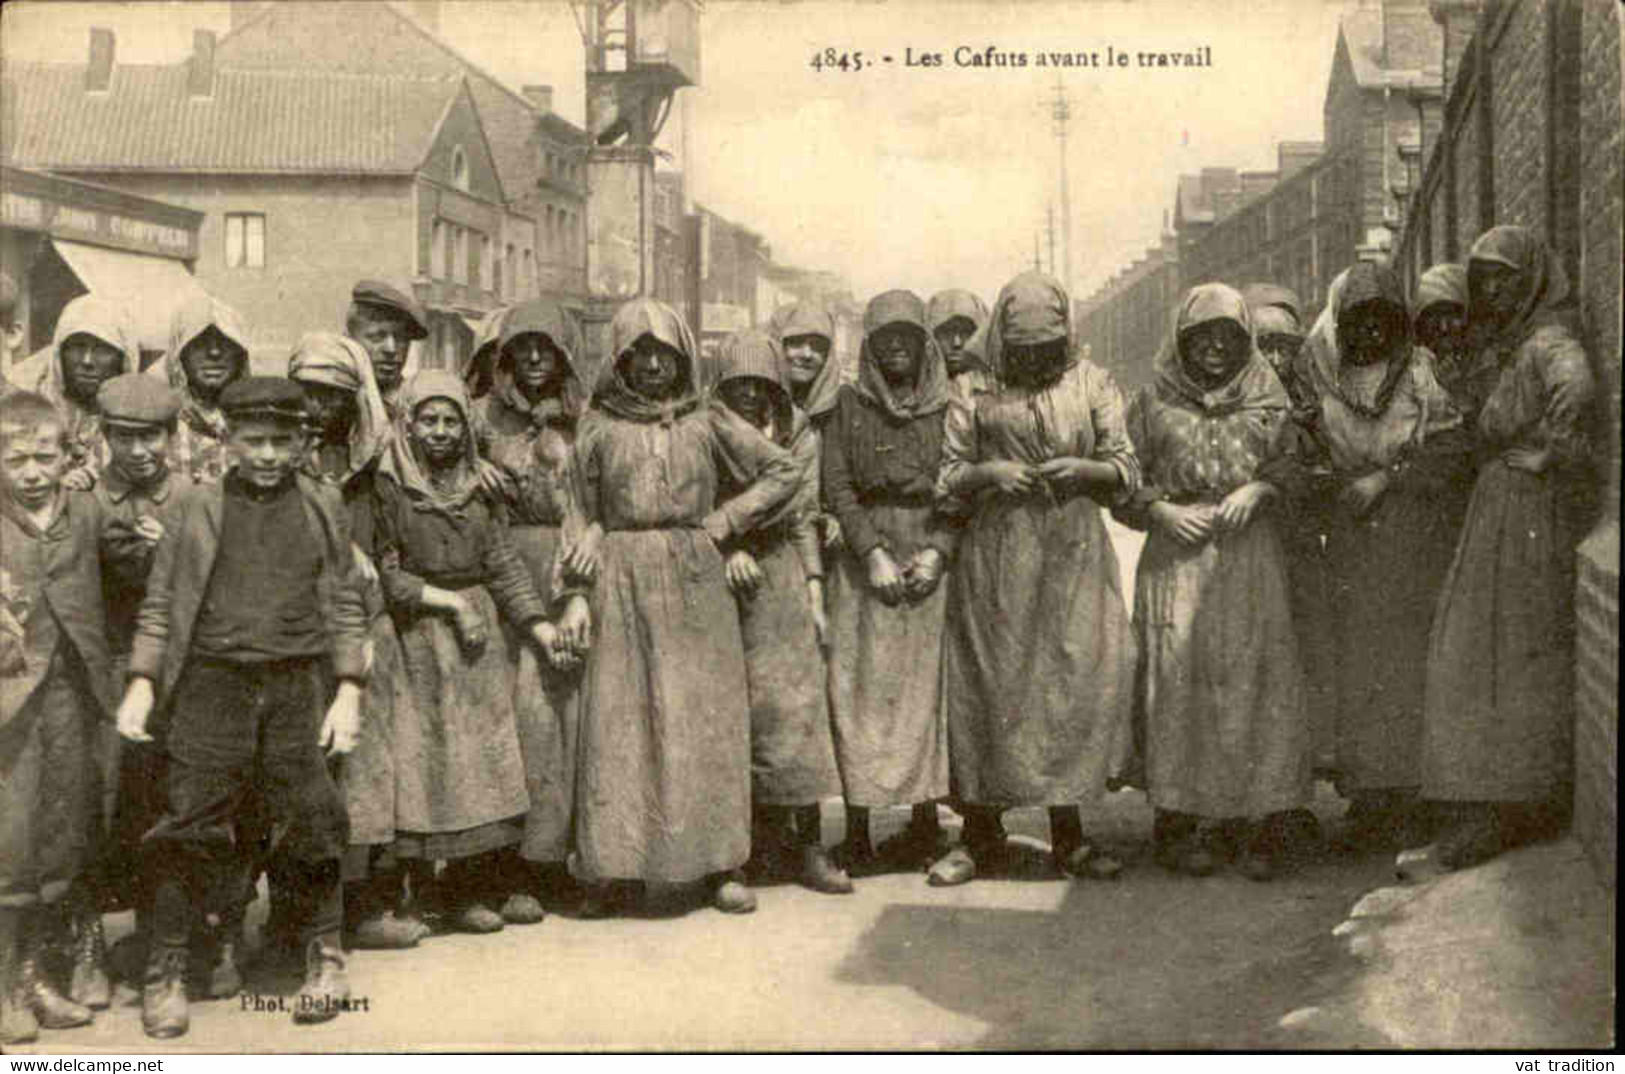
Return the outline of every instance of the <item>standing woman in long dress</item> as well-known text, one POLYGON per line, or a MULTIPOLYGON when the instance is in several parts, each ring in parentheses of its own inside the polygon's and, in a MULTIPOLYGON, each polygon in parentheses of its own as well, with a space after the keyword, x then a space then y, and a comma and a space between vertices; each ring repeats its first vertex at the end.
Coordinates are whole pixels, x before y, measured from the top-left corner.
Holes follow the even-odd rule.
POLYGON ((1572 788, 1575 550, 1587 517, 1594 478, 1590 432, 1595 386, 1566 273, 1544 243, 1526 228, 1505 226, 1492 229, 1475 242, 1469 258, 1469 317, 1499 367, 1499 377, 1478 419, 1480 458, 1484 456, 1460 539, 1435 615, 1429 649, 1421 759, 1422 794, 1428 799, 1451 803, 1457 816, 1435 847, 1437 860, 1450 869, 1473 865, 1550 830, 1564 817, 1572 788))
POLYGON ((706 881, 716 909, 737 914, 755 909, 755 898, 736 873, 750 855, 750 717, 742 638, 719 547, 752 531, 793 497, 799 480, 790 455, 724 406, 712 404, 700 391, 693 338, 677 312, 650 299, 623 304, 611 321, 611 357, 604 365, 576 442, 577 485, 587 532, 565 560, 580 575, 594 574, 598 638, 582 686, 575 831, 579 875, 588 886, 585 916, 613 914, 629 894, 630 881, 673 885, 706 881), (719 494, 724 473, 740 482, 740 491, 724 503, 719 494))
POLYGON ((1326 520, 1326 561, 1331 601, 1330 699, 1335 714, 1337 787, 1352 802, 1340 840, 1345 849, 1358 850, 1416 840, 1422 823, 1417 800, 1427 637, 1437 596, 1455 544, 1457 522, 1444 507, 1449 492, 1466 474, 1470 444, 1459 413, 1433 374, 1428 352, 1413 345, 1402 285, 1393 269, 1365 261, 1352 266, 1329 291, 1328 302, 1306 344, 1307 365, 1321 415, 1311 465, 1331 474, 1335 500, 1326 520))
MULTIPOLYGON (((578 367, 583 358, 581 338, 571 317, 551 299, 536 299, 502 310, 494 338, 474 356, 466 378, 473 396, 473 429, 489 464, 502 476, 496 483, 507 515, 509 539, 545 605, 556 610, 577 589, 578 580, 565 578, 561 565, 563 548, 582 528, 574 497, 572 460, 576 429, 586 401, 578 367)), ((543 899, 560 897, 571 886, 565 863, 570 849, 579 701, 579 668, 556 668, 527 645, 510 644, 518 659, 516 687, 525 698, 515 698, 530 804, 518 853, 504 863, 514 873, 504 917, 510 920, 539 917, 543 899)))
POLYGON ((1176 312, 1172 333, 1157 361, 1156 381, 1139 393, 1128 422, 1144 473, 1144 484, 1116 513, 1127 524, 1150 533, 1138 564, 1134 619, 1141 646, 1136 715, 1143 723, 1146 774, 1159 862, 1192 876, 1211 873, 1224 853, 1223 830, 1238 819, 1251 822, 1241 863, 1243 872, 1260 881, 1274 875, 1281 861, 1288 812, 1306 806, 1311 796, 1311 737, 1291 615, 1285 558, 1268 505, 1278 492, 1259 472, 1280 451, 1291 402, 1255 345, 1250 313, 1239 293, 1215 282, 1190 290, 1176 312))
POLYGON ((947 594, 940 584, 957 544, 957 528, 935 503, 935 479, 942 452, 944 417, 950 391, 944 364, 927 328, 925 303, 911 291, 893 290, 875 297, 866 309, 857 383, 843 387, 824 435, 822 468, 825 503, 840 525, 843 543, 830 572, 831 694, 836 750, 847 808, 847 832, 841 855, 851 873, 924 870, 944 849, 935 801, 949 792, 942 675, 942 639, 947 594), (910 828, 876 849, 870 841, 870 809, 912 805, 910 828))
POLYGON ((1099 508, 1123 501, 1139 487, 1141 471, 1125 429, 1122 397, 1106 372, 1081 357, 1072 340, 1071 305, 1061 284, 1034 270, 1006 284, 991 313, 984 356, 990 381, 982 393, 957 392, 949 403, 938 496, 971 511, 950 582, 945 661, 950 758, 956 804, 966 817, 963 842, 931 867, 929 883, 949 887, 999 867, 999 812, 1026 806, 1048 806, 1056 867, 1073 876, 1116 877, 1122 865, 1084 834, 1081 805, 1097 801, 1110 777, 1121 775, 1129 758, 1135 647, 1117 560, 1099 508))

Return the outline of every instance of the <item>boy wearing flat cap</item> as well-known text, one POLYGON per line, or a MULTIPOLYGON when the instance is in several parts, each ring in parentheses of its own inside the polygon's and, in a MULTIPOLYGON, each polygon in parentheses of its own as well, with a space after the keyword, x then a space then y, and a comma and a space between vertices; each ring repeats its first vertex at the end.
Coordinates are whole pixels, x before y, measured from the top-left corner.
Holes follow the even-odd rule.
POLYGON ((119 732, 129 741, 149 742, 148 718, 160 698, 168 711, 166 811, 146 839, 154 891, 149 952, 143 986, 143 1027, 151 1037, 180 1036, 189 1026, 185 985, 188 941, 194 918, 225 890, 241 864, 236 829, 250 800, 259 797, 269 820, 287 831, 278 848, 284 875, 295 878, 289 913, 305 957, 305 983, 290 1005, 296 1023, 327 1021, 348 1005, 349 990, 341 947, 340 859, 348 840, 348 817, 323 755, 349 753, 357 739, 366 666, 366 623, 347 516, 336 491, 297 473, 305 448, 305 401, 299 386, 284 378, 248 377, 229 385, 221 396, 234 463, 222 482, 185 490, 158 543, 131 653, 130 682, 118 713, 119 732))
POLYGON ((376 280, 360 280, 353 288, 346 323, 346 334, 361 345, 367 352, 378 388, 393 421, 398 393, 408 377, 406 367, 411 342, 425 338, 429 335, 427 319, 420 306, 408 295, 390 284, 376 280))

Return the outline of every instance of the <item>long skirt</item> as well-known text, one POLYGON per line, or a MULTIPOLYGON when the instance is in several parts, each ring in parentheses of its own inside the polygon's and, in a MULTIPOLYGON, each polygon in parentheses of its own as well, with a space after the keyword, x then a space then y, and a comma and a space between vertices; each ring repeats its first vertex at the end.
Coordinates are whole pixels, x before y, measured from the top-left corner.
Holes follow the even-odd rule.
MULTIPOLYGON (((515 705, 530 806, 524 818, 521 852, 526 859, 538 862, 564 862, 571 848, 579 707, 579 672, 558 673, 529 640, 510 627, 509 650, 518 652, 515 705)), ((528 569, 538 593, 550 595, 552 570, 561 532, 554 526, 514 526, 509 531, 511 543, 528 569)))
POLYGON ((1110 777, 1122 775, 1130 756, 1135 643, 1116 557, 1096 503, 1082 496, 1057 504, 1048 500, 1000 498, 982 505, 962 539, 951 580, 946 634, 947 704, 951 770, 955 797, 969 804, 1003 807, 1067 804, 1096 799, 1110 777))
POLYGON ((1257 817, 1302 806, 1311 796, 1311 727, 1307 717, 1281 547, 1269 518, 1192 549, 1155 530, 1147 540, 1138 567, 1134 619, 1141 645, 1136 717, 1144 721, 1149 796, 1154 807, 1212 818, 1257 817))
POLYGON ((764 579, 752 597, 738 599, 750 705, 752 796, 756 804, 791 806, 808 805, 841 791, 834 757, 824 665, 813 621, 803 564, 790 541, 779 539, 754 552, 764 579))
POLYGON ((405 671, 404 684, 412 696, 411 719, 396 718, 394 743, 396 852, 399 856, 454 860, 519 842, 522 818, 529 806, 515 706, 518 657, 511 638, 499 628, 498 608, 483 585, 460 590, 486 622, 488 643, 472 656, 462 649, 452 621, 436 613, 396 617, 405 671))
POLYGON ((1311 733, 1314 768, 1335 773, 1337 760, 1337 731, 1335 685, 1338 658, 1334 640, 1336 609, 1333 605, 1332 586, 1323 540, 1321 511, 1305 507, 1304 513, 1277 522, 1286 565, 1292 618, 1297 643, 1311 733))
MULTIPOLYGON (((361 731, 355 749, 339 764, 339 785, 345 798, 350 821, 351 850, 389 845, 396 836, 396 739, 398 722, 414 722, 413 700, 406 677, 405 660, 393 619, 382 611, 371 618, 368 641, 372 659, 369 677, 363 696, 361 731)), ((348 873, 354 868, 349 863, 367 858, 365 853, 346 856, 348 873)))
POLYGON ((1572 755, 1575 553, 1582 524, 1561 478, 1516 471, 1498 460, 1488 463, 1477 480, 1462 535, 1435 612, 1426 682, 1421 771, 1423 795, 1431 799, 1458 801, 1539 802, 1560 794, 1572 783, 1572 755))
POLYGON ((588 880, 630 879, 682 884, 743 865, 750 852, 750 738, 744 657, 736 607, 725 581, 722 559, 707 534, 697 529, 611 531, 604 539, 596 591, 597 639, 583 682, 576 793, 578 871, 588 880))
POLYGON ((1370 790, 1416 789, 1420 784, 1422 721, 1429 630, 1440 589, 1454 550, 1454 525, 1433 494, 1422 490, 1395 489, 1384 496, 1363 520, 1342 515, 1328 535, 1326 564, 1331 585, 1330 620, 1332 645, 1338 659, 1327 666, 1335 716, 1337 785, 1344 795, 1370 790))
MULTIPOLYGON (((943 686, 943 637, 950 580, 945 578, 926 600, 888 606, 869 589, 867 568, 848 550, 838 556, 829 581, 829 622, 832 639, 830 689, 836 756, 847 804, 868 808, 915 804, 947 796, 949 789, 946 713, 943 686)), ((869 509, 874 523, 900 568, 922 547, 931 507, 879 506, 869 509)))

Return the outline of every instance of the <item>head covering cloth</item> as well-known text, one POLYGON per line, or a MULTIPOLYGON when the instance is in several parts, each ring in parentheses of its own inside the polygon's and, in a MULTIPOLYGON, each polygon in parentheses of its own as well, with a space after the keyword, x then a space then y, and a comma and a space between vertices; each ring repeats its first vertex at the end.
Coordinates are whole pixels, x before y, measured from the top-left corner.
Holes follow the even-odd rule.
POLYGON ((180 420, 215 440, 223 440, 226 434, 225 419, 218 405, 206 405, 193 392, 182 358, 185 348, 203 335, 212 327, 243 351, 243 364, 238 376, 249 376, 247 335, 240 316, 234 309, 206 294, 198 292, 176 308, 171 318, 168 345, 160 373, 182 400, 180 420))
POLYGON ((1257 346, 1250 309, 1240 293, 1221 283, 1206 283, 1188 291, 1173 314, 1168 335, 1155 362, 1157 389, 1166 397, 1186 400, 1209 415, 1218 416, 1246 409, 1275 408, 1286 410, 1291 406, 1288 395, 1257 346), (1227 381, 1215 387, 1206 387, 1190 375, 1180 346, 1183 332, 1215 320, 1229 320, 1244 332, 1249 342, 1249 354, 1227 381))
POLYGON ((692 334, 680 315, 669 306, 649 298, 638 298, 623 304, 612 318, 610 356, 600 369, 592 400, 594 406, 616 417, 639 422, 669 422, 697 408, 702 401, 696 366, 697 349, 692 334), (672 348, 678 356, 678 383, 676 392, 669 398, 658 400, 650 399, 633 390, 624 375, 624 360, 631 349, 645 335, 672 348))
POLYGON ((717 390, 730 381, 748 378, 759 379, 769 386, 772 398, 773 440, 782 447, 790 444, 801 422, 805 422, 794 406, 784 371, 784 360, 778 339, 764 330, 748 329, 732 335, 725 340, 710 363, 713 367, 707 378, 717 390))
POLYGON ((390 421, 365 350, 358 342, 337 333, 310 332, 301 337, 289 360, 288 377, 296 381, 324 385, 353 393, 356 400, 356 416, 349 433, 349 466, 344 480, 365 468, 382 450, 391 434, 390 421))
POLYGON ((877 296, 870 301, 864 315, 864 336, 860 351, 856 391, 896 421, 907 420, 936 413, 946 408, 950 392, 947 372, 938 347, 927 327, 925 304, 915 293, 905 290, 892 290, 877 296), (905 393, 894 392, 881 370, 872 350, 872 338, 881 329, 893 324, 903 324, 917 329, 922 337, 923 350, 914 385, 905 393))
POLYGON ((794 337, 814 335, 823 337, 829 344, 825 364, 808 388, 801 410, 814 420, 833 410, 841 384, 841 360, 835 349, 836 328, 834 316, 821 304, 807 299, 777 308, 771 318, 770 331, 781 344, 794 337))
POLYGON ((1034 269, 1018 275, 1002 288, 988 320, 985 337, 980 343, 981 359, 988 371, 1001 382, 1009 381, 1012 370, 1006 365, 1004 352, 1007 345, 1029 346, 1066 340, 1062 359, 1048 373, 1046 380, 1054 380, 1081 359, 1072 336, 1072 317, 1071 304, 1063 286, 1051 276, 1034 269))
POLYGON ((1467 269, 1462 263, 1439 263, 1426 270, 1418 280, 1415 300, 1413 304, 1415 316, 1419 320, 1429 307, 1441 303, 1455 303, 1465 310, 1468 304, 1468 292, 1467 269))
POLYGON ((379 463, 379 473, 391 477, 418 510, 438 512, 459 520, 463 518, 467 506, 481 491, 476 445, 471 423, 471 405, 461 378, 443 370, 423 370, 401 388, 394 436, 390 439, 379 463), (429 466, 411 435, 410 428, 417 408, 432 399, 444 399, 456 406, 465 423, 463 442, 454 466, 442 477, 432 478, 429 466))
POLYGON ((1578 337, 1579 331, 1570 282, 1560 262, 1536 233, 1524 227, 1503 225, 1491 229, 1474 242, 1469 257, 1469 272, 1472 262, 1499 264, 1515 271, 1520 299, 1517 310, 1507 324, 1496 330, 1493 344, 1502 347, 1514 347, 1538 329, 1549 324, 1560 324, 1578 337))
MULTIPOLYGON (((927 309, 927 322, 933 338, 951 320, 962 317, 970 321, 972 325, 971 338, 984 330, 989 320, 989 311, 984 302, 972 292, 962 289, 947 289, 935 293, 929 301, 927 309)), ((979 352, 973 355, 967 345, 962 346, 961 352, 970 367, 981 367, 984 356, 979 352)))
POLYGON ((469 364, 465 382, 472 399, 489 392, 513 410, 528 415, 535 426, 557 422, 572 423, 581 413, 585 395, 578 369, 583 352, 581 335, 570 315, 554 301, 540 298, 500 310, 482 326, 482 341, 469 364), (565 364, 559 392, 531 402, 518 386, 507 348, 515 339, 528 334, 543 335, 563 355, 565 364))
POLYGON ((139 363, 138 346, 128 311, 124 305, 92 292, 70 301, 59 316, 51 344, 32 355, 14 369, 12 377, 13 384, 41 395, 57 409, 65 426, 64 431, 73 447, 73 465, 91 464, 99 466, 106 461, 106 448, 100 437, 101 421, 95 403, 85 404, 69 396, 61 355, 62 345, 74 335, 88 335, 116 349, 122 358, 115 375, 136 371, 139 363))
POLYGON ((1398 386, 1408 377, 1412 356, 1410 320, 1400 278, 1391 268, 1372 262, 1359 262, 1340 273, 1329 288, 1327 302, 1306 340, 1309 374, 1318 394, 1335 396, 1356 413, 1371 420, 1385 412, 1398 386), (1394 322, 1399 328, 1384 359, 1385 371, 1369 401, 1345 382, 1346 364, 1343 357, 1338 321, 1358 304, 1378 301, 1398 314, 1394 322))

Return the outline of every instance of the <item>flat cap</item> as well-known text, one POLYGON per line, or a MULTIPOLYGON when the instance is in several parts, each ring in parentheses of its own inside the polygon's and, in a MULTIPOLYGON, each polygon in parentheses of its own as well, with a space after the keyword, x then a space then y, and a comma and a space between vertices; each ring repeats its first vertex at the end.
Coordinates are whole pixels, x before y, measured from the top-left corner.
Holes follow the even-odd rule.
POLYGON ((303 421, 306 415, 304 393, 298 384, 284 377, 251 376, 241 378, 228 385, 221 393, 220 406, 229 418, 264 417, 303 421))
POLYGON ((414 299, 388 283, 375 280, 361 280, 354 286, 351 297, 354 302, 392 310, 404 317, 408 323, 408 334, 410 339, 424 339, 429 333, 426 315, 414 299))
POLYGON ((167 425, 175 420, 181 407, 181 398, 164 380, 144 373, 126 373, 114 377, 103 383, 97 393, 97 405, 105 424, 118 425, 167 425))

